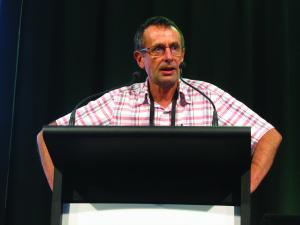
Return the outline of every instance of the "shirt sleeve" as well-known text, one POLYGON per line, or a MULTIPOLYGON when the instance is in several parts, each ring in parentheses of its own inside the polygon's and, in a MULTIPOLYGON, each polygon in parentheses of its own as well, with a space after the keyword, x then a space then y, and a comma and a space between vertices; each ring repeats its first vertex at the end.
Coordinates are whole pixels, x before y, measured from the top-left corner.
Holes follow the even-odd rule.
POLYGON ((222 90, 214 86, 214 94, 212 94, 216 107, 218 113, 219 121, 219 126, 247 126, 251 127, 251 149, 253 153, 256 145, 262 136, 268 131, 274 127, 260 116, 244 104, 233 97, 229 94, 222 90))
MULTIPOLYGON (((76 110, 75 119, 75 125, 87 126, 108 125, 113 117, 114 108, 115 102, 114 104, 113 94, 114 93, 110 92, 93 101, 91 101, 86 105, 76 110)), ((57 125, 65 126, 69 124, 70 113, 56 120, 57 125)))

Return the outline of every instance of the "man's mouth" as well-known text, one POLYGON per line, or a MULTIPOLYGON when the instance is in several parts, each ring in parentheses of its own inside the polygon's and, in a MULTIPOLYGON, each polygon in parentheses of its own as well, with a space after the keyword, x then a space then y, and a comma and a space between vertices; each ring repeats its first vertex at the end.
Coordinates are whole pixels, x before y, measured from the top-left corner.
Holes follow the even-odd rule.
POLYGON ((160 70, 163 74, 168 75, 170 75, 174 73, 175 69, 175 67, 163 67, 161 68, 160 69, 160 70))

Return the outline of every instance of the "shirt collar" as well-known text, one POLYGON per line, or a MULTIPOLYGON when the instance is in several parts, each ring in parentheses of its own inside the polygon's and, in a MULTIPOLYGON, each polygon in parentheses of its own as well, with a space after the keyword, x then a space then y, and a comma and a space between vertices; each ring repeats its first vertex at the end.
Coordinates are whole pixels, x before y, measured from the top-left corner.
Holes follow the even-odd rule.
MULTIPOLYGON (((185 106, 187 104, 191 104, 191 92, 187 89, 189 89, 189 86, 184 83, 180 80, 179 81, 179 95, 178 99, 179 103, 181 106, 185 106)), ((136 89, 137 99, 137 105, 146 104, 150 104, 150 102, 148 88, 147 81, 148 83, 148 77, 144 83, 140 83, 141 86, 140 87, 137 91, 136 89)))
POLYGON ((192 100, 191 102, 191 97, 192 91, 191 93, 190 87, 180 80, 179 81, 179 92, 180 94, 179 98, 180 102, 182 105, 191 104, 192 100))

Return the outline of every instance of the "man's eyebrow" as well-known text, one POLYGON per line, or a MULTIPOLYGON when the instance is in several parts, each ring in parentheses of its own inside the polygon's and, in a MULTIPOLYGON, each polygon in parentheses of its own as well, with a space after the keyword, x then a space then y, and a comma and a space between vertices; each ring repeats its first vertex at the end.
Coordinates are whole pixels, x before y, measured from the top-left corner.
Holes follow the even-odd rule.
POLYGON ((162 43, 156 43, 151 46, 164 46, 164 44, 162 43))
MULTIPOLYGON (((169 46, 176 45, 180 45, 180 42, 179 42, 173 41, 175 42, 171 42, 169 45, 169 46)), ((156 43, 151 46, 167 46, 163 43, 156 43)))

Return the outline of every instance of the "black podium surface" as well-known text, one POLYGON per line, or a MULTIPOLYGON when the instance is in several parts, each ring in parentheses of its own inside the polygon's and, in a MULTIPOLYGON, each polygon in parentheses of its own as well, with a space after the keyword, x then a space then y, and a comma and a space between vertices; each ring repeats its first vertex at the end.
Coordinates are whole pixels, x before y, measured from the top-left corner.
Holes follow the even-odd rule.
POLYGON ((251 159, 250 140, 250 127, 79 127, 68 127, 48 126, 43 129, 44 138, 50 154, 56 168, 54 190, 53 194, 56 207, 62 202, 120 203, 187 204, 216 205, 228 205, 241 206, 242 224, 250 224, 248 220, 250 207, 249 171, 251 159))

